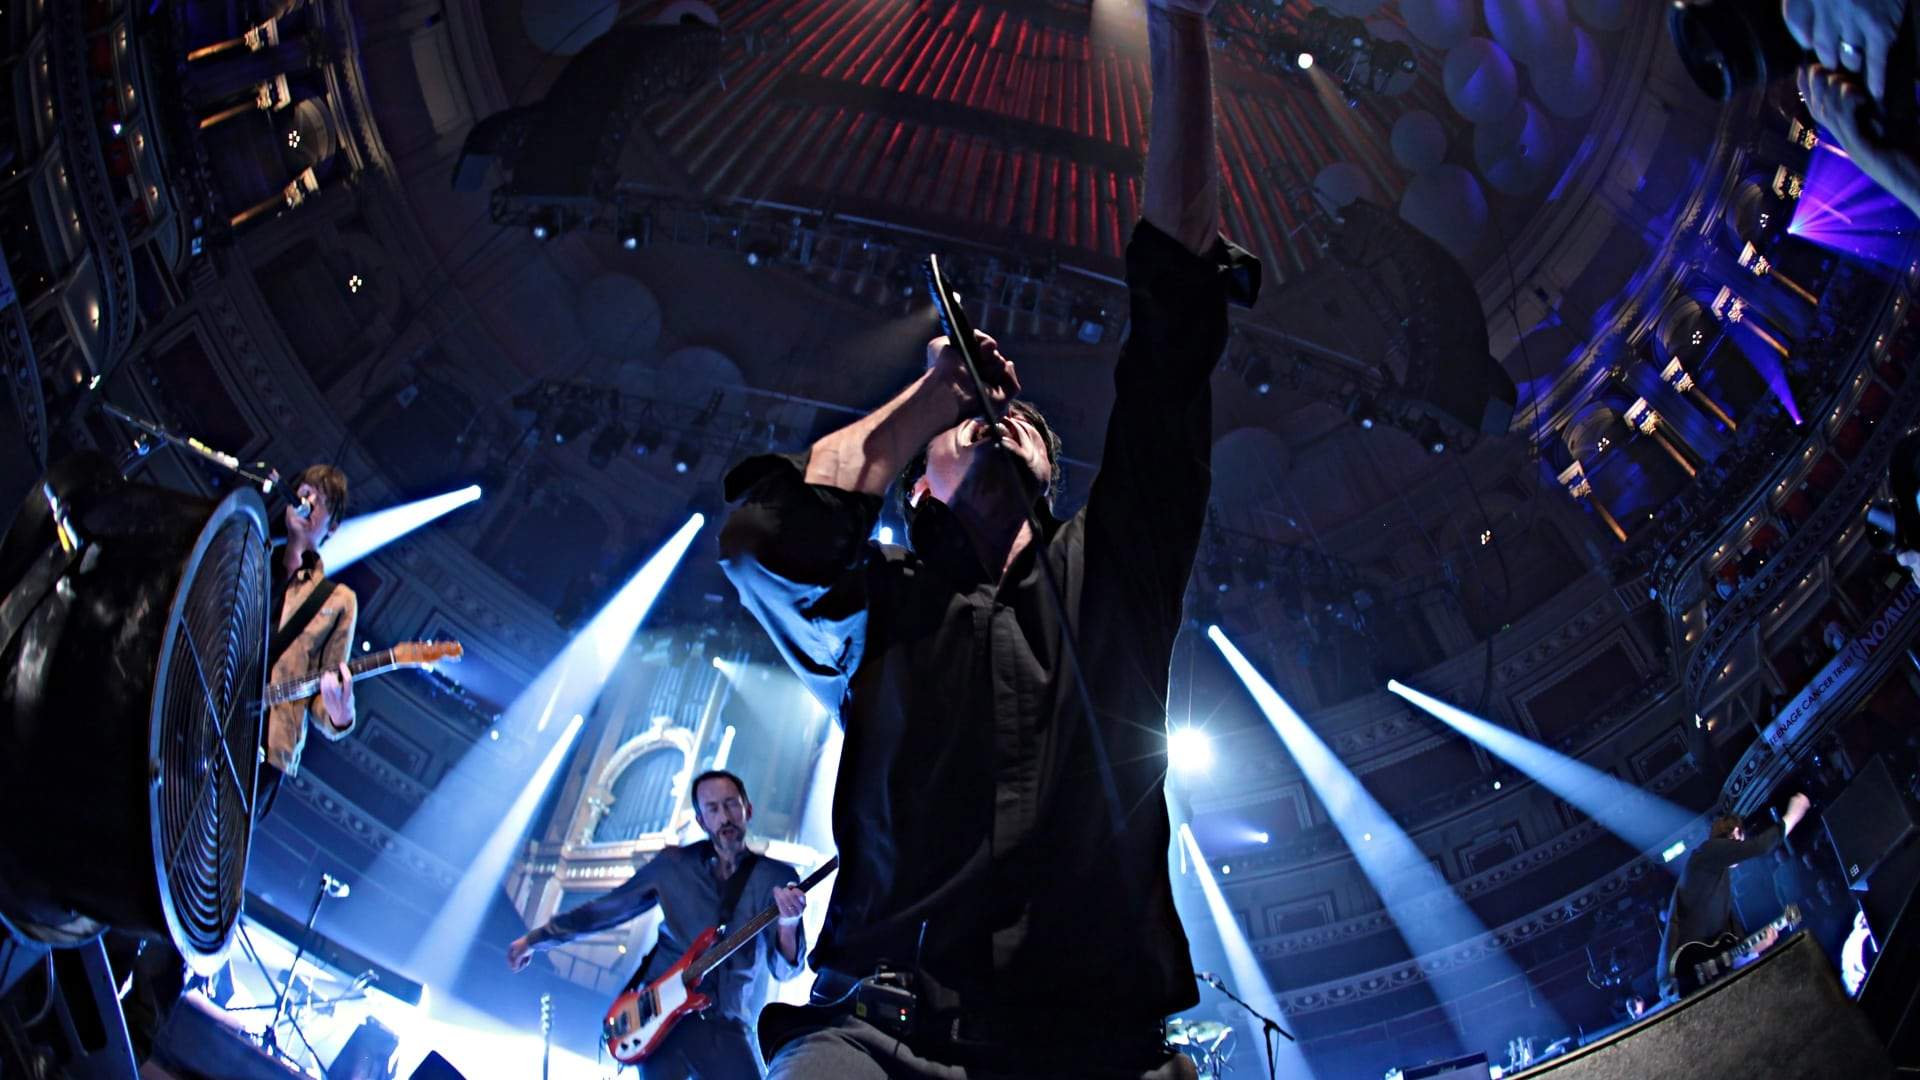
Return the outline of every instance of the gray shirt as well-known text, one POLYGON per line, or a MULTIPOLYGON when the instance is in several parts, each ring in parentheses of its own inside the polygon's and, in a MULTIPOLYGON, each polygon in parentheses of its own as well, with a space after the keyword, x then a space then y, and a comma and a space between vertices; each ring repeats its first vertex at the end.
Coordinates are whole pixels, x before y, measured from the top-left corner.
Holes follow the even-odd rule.
MULTIPOLYGON (((559 915, 529 936, 534 943, 564 942, 632 920, 659 905, 663 911, 658 943, 642 982, 669 968, 702 932, 715 925, 723 884, 712 871, 717 857, 710 842, 702 841, 691 845, 667 848, 636 868, 632 876, 613 891, 559 915)), ((717 1013, 753 1029, 767 997, 769 979, 789 979, 804 970, 805 940, 801 926, 797 961, 788 961, 778 948, 777 927, 770 927, 706 978, 701 989, 714 996, 717 1013)), ((738 928, 773 903, 772 889, 799 881, 793 867, 762 856, 755 860, 739 900, 723 921, 738 928)))

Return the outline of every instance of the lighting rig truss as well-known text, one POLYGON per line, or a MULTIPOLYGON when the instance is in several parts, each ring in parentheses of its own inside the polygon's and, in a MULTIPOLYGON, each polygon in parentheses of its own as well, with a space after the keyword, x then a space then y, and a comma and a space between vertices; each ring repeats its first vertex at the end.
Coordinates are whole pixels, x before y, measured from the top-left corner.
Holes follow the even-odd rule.
POLYGON ((867 218, 842 215, 830 210, 741 199, 698 201, 639 186, 623 185, 612 197, 536 198, 495 189, 490 214, 496 226, 525 229, 537 240, 546 241, 573 231, 611 235, 627 251, 666 242, 733 251, 751 268, 785 268, 806 275, 827 288, 890 315, 899 315, 926 302, 920 268, 927 253, 938 251, 975 324, 991 332, 1030 341, 1078 341, 1091 345, 1118 340, 1126 322, 1125 282, 1097 271, 1062 265, 1055 249, 1013 250, 867 218))
POLYGON ((1414 75, 1419 63, 1411 44, 1375 36, 1363 20, 1319 6, 1301 14, 1291 5, 1274 3, 1269 0, 1226 0, 1215 9, 1216 47, 1235 53, 1251 64, 1284 75, 1300 75, 1318 69, 1338 85, 1348 106, 1358 106, 1361 93, 1383 94, 1393 79, 1414 75))

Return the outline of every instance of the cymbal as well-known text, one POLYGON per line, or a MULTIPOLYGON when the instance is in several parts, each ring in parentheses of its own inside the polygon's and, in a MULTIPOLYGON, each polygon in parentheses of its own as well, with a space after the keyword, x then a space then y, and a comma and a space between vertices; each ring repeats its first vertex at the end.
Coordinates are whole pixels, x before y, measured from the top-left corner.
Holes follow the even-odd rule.
POLYGON ((1209 1045, 1231 1030, 1229 1026, 1216 1021, 1206 1020, 1193 1021, 1175 1017, 1167 1023, 1167 1042, 1176 1045, 1191 1045, 1200 1046, 1209 1045))

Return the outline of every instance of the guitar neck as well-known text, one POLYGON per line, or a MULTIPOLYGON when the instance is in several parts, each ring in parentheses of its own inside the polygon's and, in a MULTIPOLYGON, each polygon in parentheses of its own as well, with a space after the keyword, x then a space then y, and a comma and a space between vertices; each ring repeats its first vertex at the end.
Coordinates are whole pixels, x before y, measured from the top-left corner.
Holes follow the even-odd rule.
MULTIPOLYGON (((265 695, 265 704, 270 706, 313 696, 318 692, 323 672, 269 685, 265 695)), ((402 666, 396 658, 395 650, 390 648, 362 656, 347 663, 349 672, 355 678, 382 674, 402 666)))
POLYGON ((1798 924, 1800 919, 1797 907, 1790 906, 1787 911, 1769 923, 1767 927, 1749 936, 1729 952, 1728 960, 1743 959, 1756 953, 1761 939, 1771 932, 1783 934, 1792 931, 1798 924))
MULTIPOLYGON (((696 985, 710 972, 721 965, 734 953, 749 943, 777 919, 779 915, 777 906, 769 906, 737 930, 730 934, 688 967, 686 979, 689 985, 696 985)), ((835 855, 800 883, 799 888, 804 892, 809 891, 837 869, 839 860, 835 855)))

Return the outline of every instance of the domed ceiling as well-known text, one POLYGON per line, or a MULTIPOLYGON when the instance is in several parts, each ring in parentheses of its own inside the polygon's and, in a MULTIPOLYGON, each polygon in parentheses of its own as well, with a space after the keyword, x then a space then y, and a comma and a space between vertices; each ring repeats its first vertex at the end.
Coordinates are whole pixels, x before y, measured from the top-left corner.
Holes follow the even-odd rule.
MULTIPOLYGON (((452 322, 487 339, 462 359, 464 392, 493 416, 474 425, 502 437, 540 419, 502 406, 540 378, 618 390, 622 415, 590 410, 559 467, 577 468, 603 424, 669 448, 689 435, 713 449, 683 473, 669 454, 615 455, 613 474, 642 469, 652 497, 705 477, 741 439, 790 445, 883 398, 907 376, 930 326, 914 296, 919 255, 940 249, 956 262, 977 321, 1007 342, 1033 395, 1065 432, 1069 458, 1089 467, 1107 391, 1106 356, 1124 328, 1119 255, 1137 211, 1148 93, 1142 25, 1126 4, 818 0, 790 3, 474 5, 449 18, 452 45, 423 50, 393 38, 366 42, 363 62, 374 121, 424 241, 391 275, 431 285, 411 319, 452 322), (460 152, 480 121, 569 92, 568 67, 640 27, 713 24, 719 35, 688 46, 635 45, 626 100, 607 106, 616 134, 593 196, 556 209, 515 195, 511 144, 494 159, 460 152), (554 238, 532 237, 551 213, 554 238)), ((1593 563, 1581 538, 1605 533, 1558 491, 1559 425, 1592 398, 1602 370, 1590 333, 1616 315, 1619 290, 1659 256, 1659 221, 1675 216, 1712 147, 1710 103, 1688 98, 1652 3, 1221 2, 1215 14, 1225 233, 1262 255, 1272 286, 1239 324, 1217 383, 1216 430, 1270 436, 1223 478, 1217 523, 1224 558, 1241 536, 1305 566, 1338 551, 1348 587, 1416 578, 1502 603, 1476 621, 1498 627, 1593 563), (1480 398, 1435 409, 1433 388, 1451 383, 1480 398), (1487 531, 1509 548, 1501 568, 1477 540, 1487 531), (1504 382, 1519 388, 1510 423, 1496 400, 1504 382), (1537 545, 1536 526, 1557 517, 1568 526, 1537 545)), ((420 328, 398 325, 383 349, 391 358, 420 328)))
MULTIPOLYGON (((1427 852, 1489 930, 1514 935, 1516 960, 1570 983, 1587 940, 1635 941, 1659 871, 1570 806, 1380 691, 1388 676, 1405 678, 1691 806, 1712 799, 1679 680, 1699 586, 1663 557, 1739 514, 1782 439, 1806 437, 1791 401, 1830 400, 1837 351, 1771 347, 1823 336, 1804 299, 1848 278, 1828 254, 1783 236, 1788 185, 1806 152, 1792 101, 1754 94, 1725 106, 1700 96, 1679 65, 1655 0, 1219 0, 1214 17, 1224 232, 1263 258, 1269 288, 1236 325, 1215 382, 1214 500, 1187 612, 1225 628, 1427 852), (1752 269, 1760 244, 1777 276, 1752 269)), ((1136 3, 1068 0, 388 1, 356 4, 328 108, 294 111, 300 147, 341 147, 314 214, 249 236, 232 259, 384 495, 424 495, 479 478, 489 498, 434 536, 495 573, 532 610, 573 624, 690 509, 716 515, 721 469, 746 453, 795 449, 880 402, 916 373, 932 326, 918 274, 926 252, 951 260, 970 309, 1019 362, 1024 384, 1065 435, 1069 508, 1093 475, 1126 308, 1120 257, 1138 208, 1149 89, 1136 3)), ((1198 633, 1177 650, 1173 715, 1214 726, 1221 757, 1211 781, 1180 792, 1201 847, 1233 864, 1232 898, 1281 990, 1322 1033, 1432 1005, 1387 1001, 1420 979, 1420 964, 1297 768, 1198 633)), ((712 656, 760 643, 708 558, 688 559, 651 624, 714 639, 712 656)), ((476 655, 459 679, 494 704, 525 684, 476 655)), ((1758 648, 1712 639, 1711 666, 1739 659, 1749 699, 1758 648)), ((710 680, 703 640, 670 657, 710 680)), ((557 631, 521 635, 527 665, 557 631)), ((1757 530, 1746 558, 1780 538, 1757 530)), ((441 597, 409 599, 438 620, 441 597)))

